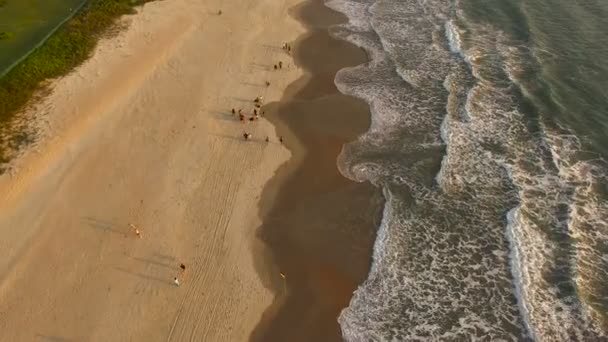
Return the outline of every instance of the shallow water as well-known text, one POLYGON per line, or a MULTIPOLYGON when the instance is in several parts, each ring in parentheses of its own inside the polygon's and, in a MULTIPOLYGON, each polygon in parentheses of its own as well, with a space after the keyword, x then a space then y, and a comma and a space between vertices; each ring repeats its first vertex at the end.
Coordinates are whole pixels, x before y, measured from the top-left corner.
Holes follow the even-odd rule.
POLYGON ((438 0, 419 1, 369 0, 330 0, 327 5, 348 15, 350 23, 334 28, 333 33, 366 49, 372 59, 368 65, 342 70, 335 79, 340 91, 365 99, 373 110, 371 130, 345 148, 339 160, 342 174, 359 181, 369 180, 383 189, 387 201, 374 252, 372 270, 339 319, 346 340, 477 340, 599 341, 607 339, 608 229, 607 174, 608 112, 607 5, 601 2, 438 0))
POLYGON ((6 5, 0 8, 0 31, 7 31, 15 34, 12 39, 4 41, 0 41, 0 75, 4 74, 4 72, 39 44, 64 21, 72 15, 87 0, 7 0, 6 5))

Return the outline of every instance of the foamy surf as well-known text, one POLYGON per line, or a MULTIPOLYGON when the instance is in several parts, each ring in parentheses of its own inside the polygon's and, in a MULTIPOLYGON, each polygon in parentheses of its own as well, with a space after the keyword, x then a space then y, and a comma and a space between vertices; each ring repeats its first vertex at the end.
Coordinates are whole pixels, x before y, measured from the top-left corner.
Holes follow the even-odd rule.
POLYGON ((367 100, 373 113, 371 130, 344 148, 338 164, 342 174, 358 181, 370 181, 384 189, 386 206, 375 246, 371 271, 339 318, 344 338, 350 341, 479 340, 598 341, 606 338, 601 279, 607 279, 608 260, 601 252, 608 244, 608 207, 600 191, 606 184, 606 163, 598 156, 584 156, 584 146, 570 130, 553 124, 546 125, 544 113, 520 110, 536 89, 519 78, 537 70, 534 50, 524 42, 487 24, 475 23, 461 2, 441 1, 416 2, 331 0, 327 5, 349 16, 350 22, 334 29, 333 34, 366 49, 371 59, 370 64, 340 71, 335 80, 340 91, 367 100))

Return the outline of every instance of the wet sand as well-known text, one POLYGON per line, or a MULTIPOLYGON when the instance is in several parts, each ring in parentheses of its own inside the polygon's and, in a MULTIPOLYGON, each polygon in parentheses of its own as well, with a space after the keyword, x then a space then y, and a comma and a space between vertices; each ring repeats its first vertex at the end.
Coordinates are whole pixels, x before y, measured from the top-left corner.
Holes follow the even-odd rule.
POLYGON ((269 119, 279 134, 285 136, 285 144, 292 154, 292 158, 280 168, 264 189, 260 210, 264 223, 257 233, 269 248, 268 254, 260 256, 257 268, 277 296, 252 335, 252 341, 342 341, 337 318, 341 310, 348 305, 353 291, 366 278, 370 265, 375 232, 380 220, 382 201, 380 191, 367 183, 357 183, 347 179, 339 173, 336 162, 343 144, 353 140, 368 129, 370 122, 369 108, 365 102, 339 93, 334 84, 335 73, 342 68, 366 62, 367 58, 362 50, 346 42, 330 37, 327 27, 347 20, 344 16, 324 6, 321 0, 312 0, 303 3, 291 9, 290 14, 310 30, 295 42, 293 56, 296 64, 304 69, 304 75, 289 86, 280 102, 265 106, 269 119))

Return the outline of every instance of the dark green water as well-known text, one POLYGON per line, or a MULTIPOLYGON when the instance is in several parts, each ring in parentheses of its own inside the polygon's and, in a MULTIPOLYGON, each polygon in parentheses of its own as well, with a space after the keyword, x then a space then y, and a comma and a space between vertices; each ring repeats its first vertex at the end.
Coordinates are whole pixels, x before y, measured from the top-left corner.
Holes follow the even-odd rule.
POLYGON ((13 39, 0 41, 0 76, 16 62, 34 48, 65 20, 71 16, 86 0, 7 0, 6 5, 0 8, 0 31, 6 31, 14 33, 13 39))
POLYGON ((595 152, 605 157, 608 155, 608 2, 599 0, 583 1, 550 0, 546 1, 532 0, 495 0, 489 1, 471 0, 466 2, 466 11, 472 21, 490 25, 514 38, 531 51, 530 59, 519 61, 526 64, 526 74, 519 75, 523 90, 546 119, 561 124, 575 132, 595 152))
MULTIPOLYGON (((515 276, 521 287, 520 304, 532 335, 539 340, 603 341, 607 339, 608 323, 608 167, 606 161, 608 157, 608 2, 600 0, 569 1, 561 0, 467 0, 462 20, 470 33, 468 46, 487 45, 488 36, 496 39, 491 54, 498 54, 501 61, 484 67, 504 70, 514 99, 512 108, 521 114, 528 133, 521 136, 537 146, 534 158, 514 152, 515 165, 530 164, 533 168, 514 168, 515 185, 520 189, 520 205, 516 214, 513 234, 528 236, 542 232, 543 240, 533 243, 522 238, 514 243, 520 254, 516 264, 522 273, 515 276), (487 31, 480 27, 493 27, 487 31)), ((523 151, 525 144, 520 144, 519 149, 523 151)))

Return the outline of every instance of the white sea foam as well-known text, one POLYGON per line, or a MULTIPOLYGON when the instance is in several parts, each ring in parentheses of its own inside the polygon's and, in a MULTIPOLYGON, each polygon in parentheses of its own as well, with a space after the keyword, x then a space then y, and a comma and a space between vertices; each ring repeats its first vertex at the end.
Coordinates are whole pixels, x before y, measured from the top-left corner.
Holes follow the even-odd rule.
POLYGON ((462 43, 461 41, 460 34, 454 24, 452 20, 448 20, 445 24, 445 34, 449 44, 450 51, 459 55, 464 59, 466 59, 464 54, 461 48, 462 43))
POLYGON ((532 339, 537 340, 534 335, 534 330, 530 323, 529 312, 525 305, 523 290, 525 286, 523 283, 522 268, 526 267, 520 263, 522 259, 519 254, 520 247, 518 246, 519 241, 514 232, 514 227, 517 221, 518 208, 514 208, 508 212, 507 217, 506 235, 510 246, 510 257, 511 271, 513 275, 516 297, 527 331, 531 334, 532 339))
POLYGON ((474 40, 465 44, 456 22, 445 9, 449 8, 447 0, 393 2, 389 1, 331 0, 331 7, 344 12, 352 20, 333 31, 335 35, 365 48, 373 59, 367 65, 343 70, 336 76, 336 86, 344 93, 362 98, 370 104, 373 119, 370 131, 345 147, 339 161, 341 173, 358 181, 369 180, 383 188, 387 202, 374 250, 373 264, 368 278, 356 292, 349 307, 342 312, 339 320, 346 340, 471 340, 487 338, 494 340, 568 340, 571 336, 585 342, 604 337, 594 318, 599 315, 598 308, 578 299, 576 290, 600 296, 590 272, 605 273, 608 258, 577 240, 608 242, 608 207, 594 193, 594 186, 606 179, 604 161, 580 161, 576 156, 581 146, 573 135, 555 133, 540 124, 538 131, 529 131, 529 119, 519 112, 517 102, 517 77, 528 70, 519 58, 529 58, 528 50, 489 26, 467 24, 467 36, 474 40))

